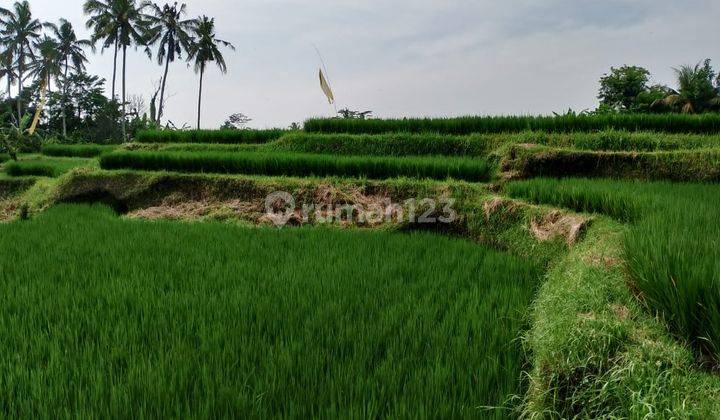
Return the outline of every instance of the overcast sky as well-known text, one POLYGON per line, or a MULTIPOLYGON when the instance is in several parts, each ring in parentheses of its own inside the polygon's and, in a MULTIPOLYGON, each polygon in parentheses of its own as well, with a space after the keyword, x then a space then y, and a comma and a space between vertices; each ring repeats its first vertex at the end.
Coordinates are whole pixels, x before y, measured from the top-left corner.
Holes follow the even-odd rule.
MULTIPOLYGON (((207 73, 204 96, 203 127, 215 128, 231 113, 241 112, 253 118, 252 127, 286 126, 313 116, 330 116, 334 113, 321 93, 317 76, 319 61, 313 45, 317 45, 325 60, 339 107, 372 111, 378 117, 475 115, 480 114, 548 114, 554 111, 593 109, 597 104, 598 78, 612 66, 641 65, 652 71, 654 83, 673 84, 672 67, 711 58, 720 69, 720 0, 247 0, 186 0, 190 17, 202 14, 215 17, 218 36, 235 44, 237 51, 226 51, 229 73, 223 76, 213 67, 207 73)), ((195 122, 198 78, 183 62, 173 64, 168 82, 169 101, 166 116, 178 125, 195 122)), ((29 0, 35 15, 43 20, 55 21, 62 16, 71 21, 81 35, 87 35, 81 0, 29 0)), ((141 51, 131 51, 128 60, 128 93, 150 96, 154 82, 161 78, 162 68, 146 59, 141 51)), ((92 56, 89 71, 111 80, 112 52, 92 56)))

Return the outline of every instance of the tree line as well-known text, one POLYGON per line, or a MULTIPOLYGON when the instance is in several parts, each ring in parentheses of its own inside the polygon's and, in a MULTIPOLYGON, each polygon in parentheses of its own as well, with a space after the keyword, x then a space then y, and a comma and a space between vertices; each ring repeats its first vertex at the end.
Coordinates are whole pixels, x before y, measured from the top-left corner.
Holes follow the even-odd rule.
POLYGON ((214 19, 204 15, 197 18, 187 18, 187 4, 167 3, 161 6, 150 1, 126 0, 87 0, 82 7, 87 18, 86 27, 92 31, 89 39, 80 39, 69 21, 62 19, 57 23, 43 22, 33 16, 29 1, 16 1, 10 8, 0 7, 0 80, 5 80, 6 92, 4 105, 0 111, 0 124, 11 125, 17 136, 27 134, 33 114, 40 108, 44 126, 67 139, 69 124, 79 128, 91 126, 96 130, 92 134, 127 140, 129 128, 151 125, 159 126, 164 115, 167 98, 168 76, 172 64, 181 59, 191 64, 199 78, 197 127, 201 121, 203 79, 209 64, 214 63, 223 74, 228 71, 222 48, 234 50, 233 44, 217 37, 214 19), (130 48, 139 49, 163 68, 158 88, 151 100, 149 118, 134 107, 126 92, 127 56, 130 48), (113 66, 110 96, 106 97, 104 79, 87 73, 88 51, 94 52, 113 51, 113 66))
POLYGON ((684 65, 673 69, 676 77, 677 87, 675 88, 660 84, 650 85, 651 73, 643 67, 626 65, 618 68, 613 68, 600 79, 600 89, 598 97, 600 104, 597 113, 610 112, 662 113, 695 113, 720 112, 720 76, 712 68, 710 58, 695 65, 684 65))

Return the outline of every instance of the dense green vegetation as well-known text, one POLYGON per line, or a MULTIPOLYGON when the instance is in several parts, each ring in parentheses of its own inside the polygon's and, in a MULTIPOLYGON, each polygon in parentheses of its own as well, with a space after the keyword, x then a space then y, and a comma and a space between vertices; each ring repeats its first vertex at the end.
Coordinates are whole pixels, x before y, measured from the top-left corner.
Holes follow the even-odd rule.
POLYGON ((551 133, 539 131, 529 131, 512 134, 478 134, 461 136, 426 134, 395 133, 379 135, 324 134, 296 133, 285 135, 278 140, 267 144, 268 149, 273 150, 312 153, 326 153, 352 155, 400 156, 411 155, 482 156, 510 145, 519 144, 534 144, 583 150, 602 151, 637 151, 646 152, 720 148, 720 136, 674 134, 608 130, 599 132, 551 133))
POLYGON ((411 134, 401 133, 381 135, 314 134, 294 133, 283 136, 280 140, 269 145, 271 147, 278 150, 307 153, 317 153, 351 155, 398 156, 420 155, 471 156, 481 156, 487 153, 488 143, 484 138, 453 136, 445 136, 429 134, 411 134))
POLYGON ((138 132, 134 140, 141 143, 211 143, 234 144, 261 143, 266 143, 277 139, 287 132, 287 130, 273 129, 267 130, 159 130, 151 130, 138 132))
POLYGON ((12 161, 5 164, 5 171, 8 175, 17 177, 22 176, 32 176, 57 177, 75 168, 93 166, 97 163, 88 159, 70 158, 31 158, 26 160, 12 161))
POLYGON ((46 156, 63 157, 74 157, 89 158, 96 157, 104 153, 110 152, 116 149, 118 146, 106 145, 85 144, 75 145, 47 144, 42 146, 41 153, 46 156))
POLYGON ((138 151, 156 151, 179 152, 230 152, 253 151, 260 151, 269 149, 269 144, 231 144, 209 143, 127 143, 122 146, 121 150, 138 151))
POLYGON ((513 149, 503 162, 504 169, 515 171, 524 178, 537 177, 583 177, 616 178, 648 180, 666 180, 682 182, 720 182, 720 149, 704 149, 655 152, 602 152, 555 148, 532 145, 522 145, 513 149))
POLYGON ((409 157, 405 158, 342 156, 284 153, 239 152, 235 153, 210 152, 196 153, 171 152, 117 152, 100 156, 101 167, 105 169, 123 169, 156 170, 187 172, 232 173, 297 176, 342 176, 377 178, 408 177, 442 179, 451 178, 472 181, 485 181, 491 177, 491 168, 486 161, 480 159, 425 157, 409 157))
POLYGON ((716 364, 720 359, 720 249, 720 224, 720 189, 711 185, 626 182, 573 179, 558 180, 536 179, 510 184, 507 188, 508 193, 540 203, 564 206, 580 211, 596 211, 625 220, 634 220, 633 228, 624 241, 624 257, 635 286, 650 310, 659 313, 677 335, 685 339, 704 356, 712 357, 716 364))
POLYGON ((0 365, 0 406, 4 415, 54 415, 61 413, 107 417, 178 416, 413 417, 421 413, 430 417, 507 417, 508 394, 518 393, 523 361, 516 339, 524 322, 523 312, 532 297, 540 273, 528 262, 466 242, 429 235, 316 230, 243 229, 221 224, 123 221, 102 207, 59 206, 28 222, 0 225, 0 301, 0 326, 4 358, 0 365))
POLYGON ((669 133, 683 133, 712 134, 720 132, 720 114, 703 114, 699 115, 681 114, 620 114, 578 115, 571 114, 560 116, 488 116, 435 119, 372 119, 368 120, 352 119, 311 119, 305 122, 305 130, 309 132, 324 133, 379 134, 397 132, 426 133, 461 135, 477 133, 505 133, 526 131, 565 132, 585 132, 611 129, 633 131, 653 131, 669 133))
POLYGON ((567 147, 581 150, 604 151, 633 151, 644 152, 720 148, 720 135, 698 135, 674 134, 651 132, 636 132, 613 130, 606 130, 601 132, 579 133, 561 133, 529 132, 503 136, 508 139, 504 143, 516 143, 539 144, 556 147, 567 147))

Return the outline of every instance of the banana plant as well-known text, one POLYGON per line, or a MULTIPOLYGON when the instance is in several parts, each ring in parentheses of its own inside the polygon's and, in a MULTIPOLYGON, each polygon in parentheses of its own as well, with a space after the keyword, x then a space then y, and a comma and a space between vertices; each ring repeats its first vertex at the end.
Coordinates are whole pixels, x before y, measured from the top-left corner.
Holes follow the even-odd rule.
POLYGON ((12 160, 17 161, 17 156, 18 150, 22 144, 27 142, 37 134, 31 134, 29 129, 32 116, 27 114, 18 121, 14 114, 12 124, 8 127, 0 129, 0 143, 7 152, 12 160))

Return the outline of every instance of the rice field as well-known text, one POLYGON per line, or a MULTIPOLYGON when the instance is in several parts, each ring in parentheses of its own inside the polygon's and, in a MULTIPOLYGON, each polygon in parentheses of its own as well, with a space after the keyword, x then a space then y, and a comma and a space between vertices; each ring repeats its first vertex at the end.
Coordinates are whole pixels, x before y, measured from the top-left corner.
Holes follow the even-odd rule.
POLYGON ((361 417, 504 418, 513 416, 511 396, 522 392, 521 378, 525 361, 518 338, 525 323, 525 312, 542 273, 527 261, 468 242, 430 235, 364 231, 251 229, 216 223, 196 224, 123 220, 103 206, 60 205, 28 221, 0 225, 0 347, 5 357, 0 361, 0 411, 6 416, 71 417, 361 417))
POLYGON ((29 176, 54 177, 58 177, 75 168, 82 167, 97 167, 97 161, 89 159, 75 158, 34 157, 26 157, 17 161, 10 161, 5 164, 5 172, 9 175, 14 177, 29 176))
POLYGON ((623 244, 625 261, 633 282, 648 310, 661 316, 676 336, 690 344, 707 363, 714 365, 720 362, 720 223, 720 188, 714 185, 628 182, 579 179, 536 179, 510 184, 506 189, 510 195, 540 203, 568 207, 578 211, 603 213, 619 219, 633 222, 623 244))
POLYGON ((456 135, 463 135, 479 133, 515 133, 525 131, 541 131, 555 133, 585 132, 606 130, 647 131, 670 133, 716 134, 720 131, 720 114, 619 114, 581 115, 543 116, 473 116, 454 118, 433 118, 377 119, 310 119, 305 122, 305 131, 317 133, 379 134, 396 132, 429 133, 456 135))
POLYGON ((249 152, 226 153, 218 152, 187 153, 179 152, 116 152, 100 156, 100 164, 103 169, 126 169, 160 171, 251 174, 295 176, 342 176, 377 179, 400 177, 426 178, 443 180, 449 178, 471 181, 484 181, 490 179, 492 168, 484 159, 423 157, 409 157, 403 158, 379 157, 340 156, 291 153, 271 153, 249 152))
POLYGON ((279 138, 288 131, 279 129, 271 129, 267 130, 154 130, 142 131, 137 134, 135 141, 142 143, 210 143, 233 144, 265 143, 279 138))
POLYGON ((710 134, 719 119, 711 115, 583 116, 379 120, 309 120, 305 130, 147 131, 124 145, 44 145, 41 155, 21 154, 18 162, 3 162, 0 177, 0 220, 23 220, 0 224, 0 347, 6 356, 0 366, 0 416, 76 417, 487 418, 604 416, 633 418, 662 413, 680 418, 716 411, 714 372, 720 364, 720 191, 715 183, 720 173, 720 135, 710 134), (427 226, 438 234, 408 232, 423 226, 391 224, 364 230, 348 226, 278 229, 243 225, 264 223, 258 196, 285 189, 302 195, 302 201, 371 202, 387 197, 424 195, 458 198, 459 222, 448 226, 427 226), (107 202, 128 213, 124 218, 101 206, 57 204, 69 202, 107 202), (693 411, 694 395, 709 396, 701 410, 693 411), (137 217, 185 220, 194 222, 142 221, 137 217), (655 179, 696 183, 646 182, 655 179), (627 392, 628 401, 614 400, 627 392))
POLYGON ((100 145, 90 144, 72 145, 50 144, 42 145, 41 153, 46 156, 59 157, 67 157, 90 158, 97 157, 104 153, 108 153, 116 149, 118 146, 110 145, 100 145))

